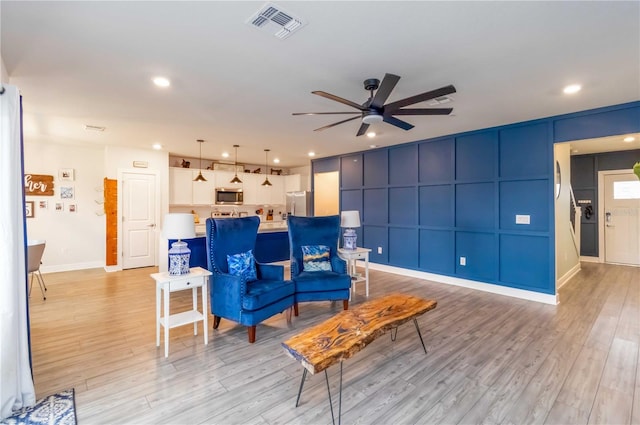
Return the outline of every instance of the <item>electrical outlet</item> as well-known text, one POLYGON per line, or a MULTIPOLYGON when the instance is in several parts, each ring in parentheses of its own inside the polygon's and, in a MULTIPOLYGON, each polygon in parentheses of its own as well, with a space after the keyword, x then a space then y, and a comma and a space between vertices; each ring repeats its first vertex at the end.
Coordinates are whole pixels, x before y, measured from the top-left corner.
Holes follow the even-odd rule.
POLYGON ((377 249, 377 253, 380 254, 382 254, 383 251, 381 246, 380 245, 377 249))
POLYGON ((466 257, 460 257, 459 262, 461 266, 466 266, 466 257))

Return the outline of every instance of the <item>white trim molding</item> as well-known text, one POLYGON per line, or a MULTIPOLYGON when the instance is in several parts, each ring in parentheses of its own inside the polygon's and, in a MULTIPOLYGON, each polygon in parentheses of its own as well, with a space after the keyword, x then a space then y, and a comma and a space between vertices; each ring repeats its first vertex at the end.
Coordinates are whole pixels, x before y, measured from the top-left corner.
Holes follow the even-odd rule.
POLYGON ((559 304, 559 299, 558 295, 546 294, 488 283, 441 275, 374 263, 370 261, 369 266, 371 270, 375 270, 427 280, 440 283, 463 287, 471 289, 533 301, 548 304, 555 305, 559 304))
POLYGON ((90 261, 88 262, 74 263, 49 266, 42 265, 40 268, 41 272, 45 273, 64 272, 69 271, 82 270, 96 268, 101 268, 105 267, 104 261, 90 261))
POLYGON ((576 275, 581 269, 581 266, 579 261, 575 266, 565 273, 565 275, 561 277, 557 280, 556 289, 556 291, 560 289, 563 285, 576 275))

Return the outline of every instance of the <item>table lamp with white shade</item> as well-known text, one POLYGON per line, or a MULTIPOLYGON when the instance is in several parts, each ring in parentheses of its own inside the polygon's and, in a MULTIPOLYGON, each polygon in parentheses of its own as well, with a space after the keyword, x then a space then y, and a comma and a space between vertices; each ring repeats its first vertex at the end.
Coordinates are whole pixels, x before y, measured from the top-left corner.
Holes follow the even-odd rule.
POLYGON ((169 262, 169 275, 181 275, 188 274, 190 270, 189 264, 191 251, 182 239, 188 239, 195 238, 195 226, 193 214, 187 213, 170 213, 165 215, 163 226, 163 236, 167 239, 177 239, 177 241, 172 243, 171 247, 168 252, 169 262))
POLYGON ((343 236, 343 249, 351 250, 355 250, 357 246, 357 239, 356 228, 360 227, 360 216, 358 210, 351 211, 342 211, 341 216, 341 222, 340 226, 345 229, 343 236))

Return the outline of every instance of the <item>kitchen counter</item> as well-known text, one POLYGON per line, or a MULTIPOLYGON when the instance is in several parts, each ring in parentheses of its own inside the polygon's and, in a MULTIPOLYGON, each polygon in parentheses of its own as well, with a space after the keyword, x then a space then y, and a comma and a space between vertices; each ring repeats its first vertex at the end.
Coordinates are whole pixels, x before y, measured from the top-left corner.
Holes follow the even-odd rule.
MULTIPOLYGON (((260 223, 254 254, 257 260, 262 263, 268 263, 289 260, 289 246, 287 222, 283 220, 275 221, 264 221, 260 223)), ((203 222, 195 225, 196 234, 196 238, 185 240, 191 250, 190 267, 200 267, 207 268, 206 247, 206 224, 203 222)), ((169 240, 169 248, 171 244, 175 240, 169 240)))
MULTIPOLYGON (((257 233, 266 233, 283 232, 287 232, 288 230, 287 222, 284 220, 280 220, 276 221, 265 221, 261 222, 257 233)), ((200 223, 195 225, 196 237, 206 236, 206 224, 200 223)))

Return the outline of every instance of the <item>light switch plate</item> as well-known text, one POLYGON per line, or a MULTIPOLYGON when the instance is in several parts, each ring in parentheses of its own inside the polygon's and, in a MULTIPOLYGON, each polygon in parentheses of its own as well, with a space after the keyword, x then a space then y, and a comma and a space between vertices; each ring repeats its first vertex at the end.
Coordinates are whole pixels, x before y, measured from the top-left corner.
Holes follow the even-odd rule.
POLYGON ((461 266, 466 266, 466 257, 460 257, 459 262, 461 266))
POLYGON ((530 215, 516 215, 515 218, 515 223, 518 224, 530 224, 530 215))

